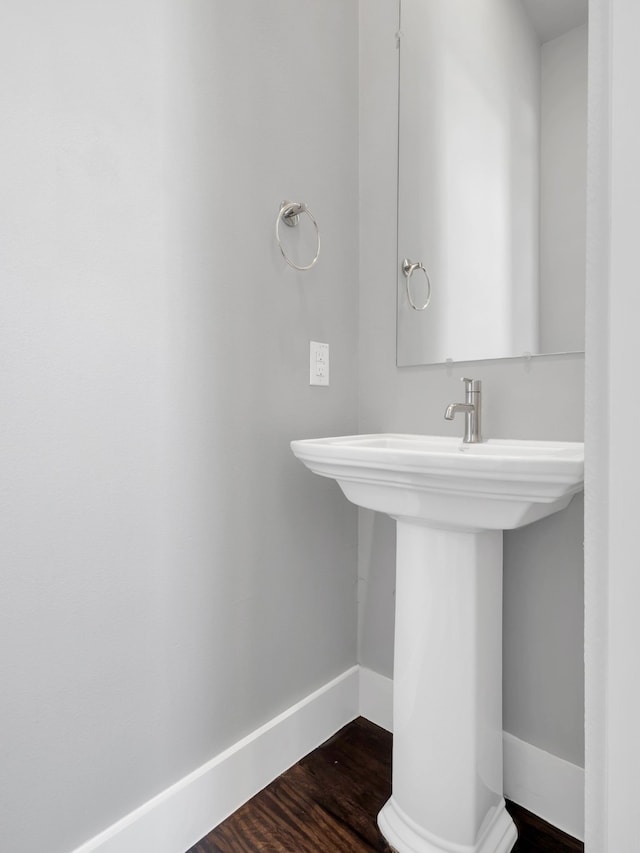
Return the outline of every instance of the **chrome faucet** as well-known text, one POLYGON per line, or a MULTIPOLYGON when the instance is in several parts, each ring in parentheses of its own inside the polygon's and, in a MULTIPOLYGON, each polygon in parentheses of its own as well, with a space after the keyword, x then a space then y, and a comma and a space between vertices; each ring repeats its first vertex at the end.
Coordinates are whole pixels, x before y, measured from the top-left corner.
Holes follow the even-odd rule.
POLYGON ((463 443, 477 443, 482 442, 481 425, 481 381, 464 378, 461 379, 465 384, 465 403, 452 403, 447 407, 444 417, 448 420, 452 420, 457 412, 465 412, 465 431, 463 443))

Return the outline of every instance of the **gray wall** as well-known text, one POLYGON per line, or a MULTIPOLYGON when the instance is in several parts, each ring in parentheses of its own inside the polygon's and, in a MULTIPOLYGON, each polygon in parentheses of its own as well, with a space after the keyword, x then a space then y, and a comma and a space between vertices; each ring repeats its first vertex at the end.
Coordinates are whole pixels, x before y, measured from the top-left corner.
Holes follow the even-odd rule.
MULTIPOLYGON (((0 594, 0 731, 1 848, 20 853, 40 849, 66 853, 356 661, 356 513, 331 482, 312 477, 288 452, 293 437, 391 429, 445 433, 441 411, 459 393, 458 368, 395 368, 395 22, 387 20, 386 43, 369 27, 395 7, 393 0, 366 0, 362 7, 361 300, 358 296, 358 182, 357 6, 354 0, 145 0, 48 3, 41 0, 8 0, 0 32, 1 176, 3 191, 0 322, 3 468, 0 594), (307 201, 322 227, 323 252, 316 270, 294 274, 280 256, 272 236, 277 208, 284 197, 307 201), (331 344, 331 387, 308 387, 308 339, 331 344)), ((580 515, 578 503, 548 525, 508 536, 506 578, 505 725, 513 733, 573 761, 581 755, 581 604, 580 515)), ((486 383, 486 433, 516 437, 582 437, 582 358, 475 364, 472 372, 486 383)), ((364 665, 391 675, 393 603, 393 527, 387 519, 362 513, 360 520, 360 654, 364 665)))
POLYGON ((313 477, 290 455, 289 439, 357 430, 357 5, 355 0, 115 0, 10 1, 3 4, 0 57, 2 223, 1 286, 2 510, 0 594, 0 801, 2 808, 0 847, 13 853, 67 852, 356 662, 356 512, 340 500, 336 484, 313 477), (322 229, 323 251, 316 270, 295 274, 280 257, 273 234, 278 205, 285 197, 307 201, 322 229), (331 344, 331 387, 308 387, 309 339, 331 344))
MULTIPOLYGON (((397 53, 396 47, 397 3, 393 0, 363 0, 360 5, 360 71, 361 75, 360 128, 361 236, 360 257, 359 428, 362 433, 384 431, 459 434, 461 424, 444 422, 443 413, 447 403, 460 399, 462 374, 483 380, 485 395, 484 435, 513 438, 583 440, 583 395, 584 360, 582 356, 542 357, 528 361, 508 360, 465 365, 400 368, 395 367, 396 259, 397 53)), ((504 726, 511 734, 577 764, 583 764, 583 531, 581 501, 577 500, 563 513, 531 528, 505 534, 504 726)), ((359 526, 359 659, 363 665, 391 677, 393 661, 394 524, 382 516, 361 511, 359 526)))

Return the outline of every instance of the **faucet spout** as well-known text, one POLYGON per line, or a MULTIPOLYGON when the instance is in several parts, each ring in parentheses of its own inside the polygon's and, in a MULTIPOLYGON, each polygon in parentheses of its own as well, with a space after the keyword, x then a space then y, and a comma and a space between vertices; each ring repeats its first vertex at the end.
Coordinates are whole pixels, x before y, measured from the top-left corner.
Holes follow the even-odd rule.
POLYGON ((445 419, 449 420, 453 420, 455 416, 458 412, 470 413, 475 412, 475 404, 459 403, 453 403, 448 405, 444 415, 445 419))

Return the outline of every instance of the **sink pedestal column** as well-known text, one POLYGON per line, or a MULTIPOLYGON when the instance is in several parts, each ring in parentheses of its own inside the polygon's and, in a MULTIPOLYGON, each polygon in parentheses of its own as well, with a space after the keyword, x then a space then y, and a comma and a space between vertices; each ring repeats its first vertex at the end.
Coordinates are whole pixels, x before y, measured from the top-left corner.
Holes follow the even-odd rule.
POLYGON ((397 518, 397 561, 394 684, 394 729, 392 795, 378 816, 380 830, 397 853, 509 853, 517 838, 516 827, 505 809, 502 788, 502 531, 467 531, 431 528, 419 520, 397 518))

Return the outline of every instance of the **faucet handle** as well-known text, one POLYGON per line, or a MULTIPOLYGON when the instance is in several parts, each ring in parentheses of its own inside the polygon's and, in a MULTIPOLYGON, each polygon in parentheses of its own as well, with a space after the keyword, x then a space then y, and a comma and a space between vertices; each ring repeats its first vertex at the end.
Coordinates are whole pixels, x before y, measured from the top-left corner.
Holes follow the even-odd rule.
POLYGON ((477 380, 462 377, 461 380, 465 385, 465 393, 479 392, 481 389, 481 380, 477 380))

